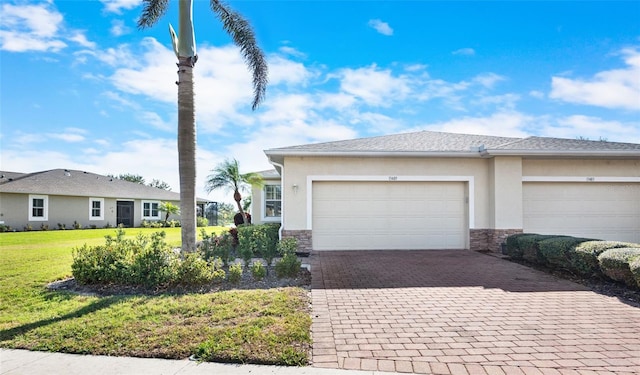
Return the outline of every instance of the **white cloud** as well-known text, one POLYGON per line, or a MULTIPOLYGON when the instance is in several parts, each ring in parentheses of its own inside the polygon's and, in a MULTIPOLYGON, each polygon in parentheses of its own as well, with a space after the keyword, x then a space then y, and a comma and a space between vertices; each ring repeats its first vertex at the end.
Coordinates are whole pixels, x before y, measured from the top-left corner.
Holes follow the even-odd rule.
POLYGON ((339 72, 341 90, 362 100, 368 105, 377 106, 389 106, 392 101, 404 100, 411 91, 409 81, 406 77, 401 76, 395 77, 390 69, 380 69, 375 65, 370 66, 356 69, 344 69, 339 72))
POLYGON ((592 78, 582 79, 574 79, 556 76, 552 77, 552 89, 550 94, 551 98, 578 104, 582 104, 615 109, 640 110, 640 51, 636 49, 625 49, 621 53, 625 58, 626 68, 609 70, 596 73, 592 78))
POLYGON ((123 9, 126 10, 134 8, 141 4, 143 2, 140 0, 100 0, 103 4, 105 8, 104 9, 106 12, 120 14, 123 9))
POLYGON ((389 36, 393 35, 393 30, 389 25, 389 24, 379 19, 372 19, 368 21, 368 26, 374 29, 379 33, 383 35, 389 36))
POLYGON ((549 136, 568 138, 574 138, 583 137, 595 140, 606 138, 608 141, 617 142, 640 143, 640 128, 637 124, 625 123, 618 121, 607 120, 596 117, 580 115, 572 115, 558 118, 555 122, 541 129, 541 131, 549 136))
POLYGON ((499 112, 487 117, 464 117, 438 123, 425 125, 420 129, 427 130, 468 134, 489 135, 511 137, 524 137, 530 134, 526 129, 532 129, 538 120, 531 116, 516 112, 499 112))
POLYGON ((307 56, 306 54, 292 47, 287 46, 283 46, 278 49, 280 53, 294 57, 301 58, 306 58, 307 56))
POLYGON ((490 73, 485 73, 475 76, 471 81, 478 84, 486 88, 493 88, 496 83, 506 80, 504 76, 489 72, 490 73))
POLYGON ((73 41, 84 47, 92 49, 96 47, 96 43, 89 41, 83 33, 78 31, 73 36, 68 39, 72 41, 73 41))
POLYGON ((121 36, 127 34, 132 30, 124 24, 124 21, 120 20, 112 20, 111 24, 110 33, 116 37, 121 36))
POLYGON ((475 55, 476 51, 472 48, 462 48, 452 52, 453 55, 460 55, 471 56, 475 55))
POLYGON ((537 90, 533 90, 529 92, 529 94, 530 96, 538 99, 543 99, 545 96, 546 95, 542 92, 537 90))

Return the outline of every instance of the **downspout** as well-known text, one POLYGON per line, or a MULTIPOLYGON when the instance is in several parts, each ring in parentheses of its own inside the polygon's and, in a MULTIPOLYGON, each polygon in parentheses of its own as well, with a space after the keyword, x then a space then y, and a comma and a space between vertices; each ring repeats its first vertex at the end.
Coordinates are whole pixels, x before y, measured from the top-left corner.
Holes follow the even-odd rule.
POLYGON ((275 166, 280 168, 281 180, 281 225, 279 229, 279 240, 282 240, 282 234, 285 222, 285 195, 284 172, 284 165, 277 163, 273 161, 269 157, 269 163, 275 166))

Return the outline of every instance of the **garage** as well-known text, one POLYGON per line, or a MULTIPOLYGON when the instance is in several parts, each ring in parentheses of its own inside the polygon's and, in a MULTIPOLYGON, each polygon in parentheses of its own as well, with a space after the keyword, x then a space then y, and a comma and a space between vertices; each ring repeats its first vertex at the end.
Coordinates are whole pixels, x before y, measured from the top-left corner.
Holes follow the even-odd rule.
POLYGON ((524 231, 533 233, 550 234, 562 234, 609 240, 616 240, 640 243, 640 183, 625 182, 527 182, 523 184, 523 195, 524 231))
POLYGON ((422 249, 463 249, 467 247, 468 219, 465 198, 466 184, 461 182, 363 181, 314 181, 312 187, 312 237, 314 250, 399 250, 422 249))

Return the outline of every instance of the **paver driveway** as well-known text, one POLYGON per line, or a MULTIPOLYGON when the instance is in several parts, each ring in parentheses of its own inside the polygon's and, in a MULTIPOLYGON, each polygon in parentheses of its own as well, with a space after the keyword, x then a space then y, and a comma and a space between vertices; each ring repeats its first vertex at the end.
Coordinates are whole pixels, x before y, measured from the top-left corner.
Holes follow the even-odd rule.
POLYGON ((580 285, 545 274, 494 256, 460 250, 456 251, 381 251, 317 252, 311 255, 313 318, 313 365, 319 367, 440 374, 608 374, 640 373, 640 308, 628 305, 615 298, 597 294, 580 285))

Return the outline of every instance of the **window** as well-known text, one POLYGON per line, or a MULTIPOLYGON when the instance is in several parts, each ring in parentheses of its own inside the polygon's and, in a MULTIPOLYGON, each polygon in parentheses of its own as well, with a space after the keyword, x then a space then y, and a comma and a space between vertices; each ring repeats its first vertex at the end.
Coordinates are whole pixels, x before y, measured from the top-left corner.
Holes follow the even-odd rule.
POLYGON ((265 218, 277 218, 281 217, 281 185, 265 185, 264 190, 264 195, 265 209, 264 214, 265 218))
POLYGON ((102 198, 90 198, 89 201, 89 219, 92 220, 104 220, 104 199, 102 198))
POLYGON ((29 221, 48 221, 48 196, 33 195, 29 195, 29 221))
POLYGON ((142 213, 143 219, 160 219, 159 204, 161 203, 157 201, 143 201, 142 204, 142 213))

